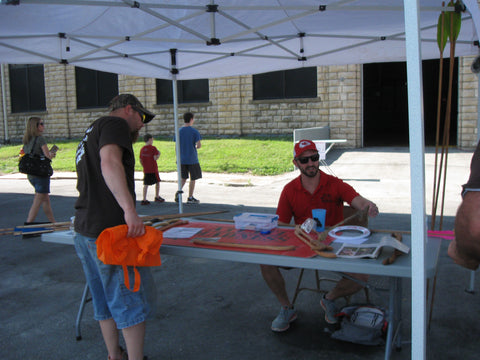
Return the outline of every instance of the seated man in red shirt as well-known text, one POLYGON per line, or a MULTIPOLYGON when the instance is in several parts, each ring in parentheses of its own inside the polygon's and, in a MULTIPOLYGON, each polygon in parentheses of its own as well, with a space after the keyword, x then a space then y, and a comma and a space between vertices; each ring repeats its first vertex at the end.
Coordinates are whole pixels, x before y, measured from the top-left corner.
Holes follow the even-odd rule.
MULTIPOLYGON (((279 217, 279 224, 289 224, 293 216, 295 224, 301 224, 307 219, 312 217, 312 209, 326 209, 325 226, 332 226, 343 220, 343 207, 345 202, 358 210, 368 209, 368 215, 372 217, 378 215, 378 209, 375 204, 359 195, 352 187, 336 177, 326 174, 319 169, 319 155, 315 144, 309 140, 302 140, 295 145, 293 163, 300 171, 300 175, 285 186, 281 194, 276 212, 279 217)), ((261 265, 262 276, 281 304, 281 310, 278 316, 273 320, 271 329, 278 332, 287 330, 292 322, 298 317, 287 295, 284 279, 280 271, 279 267, 270 265, 261 265)), ((325 294, 320 303, 325 312, 325 320, 329 323, 333 324, 337 322, 335 315, 338 311, 334 302, 337 298, 356 293, 364 287, 360 284, 350 279, 343 277, 332 290, 325 294)), ((368 281, 368 275, 356 274, 347 274, 350 276, 363 282, 368 281)))

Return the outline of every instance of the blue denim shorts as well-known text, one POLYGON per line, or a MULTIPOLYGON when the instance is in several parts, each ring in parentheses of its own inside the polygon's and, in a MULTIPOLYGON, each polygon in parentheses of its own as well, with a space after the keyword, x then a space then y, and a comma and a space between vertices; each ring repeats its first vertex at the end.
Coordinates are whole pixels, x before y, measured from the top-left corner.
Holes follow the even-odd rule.
POLYGON ((31 175, 27 175, 27 177, 29 181, 35 189, 35 193, 50 193, 50 177, 42 177, 31 175))
MULTIPOLYGON (((82 263, 88 285, 92 296, 92 300, 94 311, 94 318, 99 321, 113 318, 116 323, 118 329, 127 328, 143 322, 153 315, 153 306, 155 303, 156 290, 152 275, 149 267, 137 267, 141 277, 141 285, 139 291, 135 292, 130 290, 125 286, 122 266, 116 265, 105 265, 97 258, 96 239, 84 236, 75 232, 74 240, 76 251, 82 263)), ((133 287, 134 281, 134 276, 133 267, 128 267, 130 286, 133 287)))

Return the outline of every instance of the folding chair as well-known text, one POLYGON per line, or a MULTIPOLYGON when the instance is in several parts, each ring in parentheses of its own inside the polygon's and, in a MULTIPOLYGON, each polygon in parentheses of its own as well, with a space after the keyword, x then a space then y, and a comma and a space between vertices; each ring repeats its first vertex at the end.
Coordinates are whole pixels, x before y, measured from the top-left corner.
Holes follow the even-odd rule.
MULTIPOLYGON (((325 293, 329 291, 321 288, 321 283, 323 281, 336 283, 343 277, 339 274, 338 278, 333 278, 320 276, 319 271, 315 270, 315 288, 307 287, 302 287, 302 282, 305 269, 301 269, 299 275, 295 291, 292 302, 292 306, 294 304, 300 292, 304 290, 311 291, 319 293, 325 293)), ((355 225, 359 226, 368 227, 368 216, 362 217, 357 217, 347 222, 343 225, 355 225)), ((345 219, 348 217, 353 215, 357 210, 349 206, 344 206, 343 214, 345 219)), ((366 302, 368 303, 370 302, 369 297, 368 288, 364 287, 366 302)), ((349 297, 345 297, 347 304, 349 303, 349 297)))

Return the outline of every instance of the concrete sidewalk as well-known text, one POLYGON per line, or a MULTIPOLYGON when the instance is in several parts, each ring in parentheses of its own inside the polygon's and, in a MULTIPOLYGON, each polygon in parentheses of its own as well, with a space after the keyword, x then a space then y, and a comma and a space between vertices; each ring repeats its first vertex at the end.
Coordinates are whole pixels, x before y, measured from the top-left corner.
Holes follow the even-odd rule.
MULTIPOLYGON (((383 347, 367 347, 339 342, 330 339, 317 294, 303 292, 297 301, 299 318, 287 332, 279 334, 270 331, 270 324, 280 308, 262 280, 258 265, 168 256, 163 255, 161 267, 154 269, 158 296, 156 317, 147 325, 146 354, 152 359, 384 359, 383 347)), ((106 354, 97 322, 92 319, 91 305, 87 305, 82 324, 82 341, 75 341, 74 323, 84 284, 83 272, 73 247, 42 242, 37 238, 24 239, 3 235, 0 267, 3 283, 0 289, 0 359, 104 359, 106 354)), ((407 230, 410 226, 410 182, 409 155, 406 148, 372 148, 356 150, 334 150, 328 154, 328 162, 332 171, 356 188, 361 194, 377 203, 381 214, 369 223, 372 228, 407 230)), ((464 291, 469 285, 469 272, 453 264, 446 256, 447 241, 442 247, 431 326, 428 336, 427 359, 478 359, 478 342, 475 333, 480 316, 478 296, 464 291)), ((298 175, 297 170, 280 176, 260 177, 248 175, 206 174, 197 184, 195 196, 202 201, 199 205, 184 205, 184 212, 223 210, 229 211, 212 217, 230 219, 237 214, 245 211, 274 213, 280 192, 285 184, 298 175)), ((0 228, 6 228, 22 224, 31 205, 33 190, 22 174, 0 176, 0 228)), ((467 180, 472 152, 451 150, 449 156, 443 229, 452 229, 456 209, 460 201, 460 186, 467 180)), ((55 173, 51 183, 52 204, 57 221, 67 221, 73 214, 73 206, 77 196, 74 173, 55 173)), ((172 201, 177 187, 175 173, 162 174, 161 194, 168 202, 137 207, 144 215, 176 213, 179 205, 172 201)), ((403 306, 404 321, 403 339, 410 339, 410 281, 405 280, 403 306)), ((426 182, 433 183, 433 151, 429 148, 426 155, 426 182)), ((299 270, 285 271, 289 293, 293 291, 299 270)), ((410 346, 407 341, 399 353, 394 353, 392 359, 411 359, 410 346)), ((374 293, 373 302, 386 307, 386 294, 374 293)), ((136 174, 137 200, 141 200, 142 174, 136 174)), ((426 186, 427 213, 430 213, 432 189, 426 186)), ((381 286, 385 279, 373 278, 372 282, 381 286)), ((480 282, 476 279, 473 287, 478 290, 480 282)), ((149 190, 149 198, 153 198, 153 186, 149 190)), ((360 294, 355 300, 364 301, 360 294)), ((37 221, 45 220, 43 213, 37 221)))

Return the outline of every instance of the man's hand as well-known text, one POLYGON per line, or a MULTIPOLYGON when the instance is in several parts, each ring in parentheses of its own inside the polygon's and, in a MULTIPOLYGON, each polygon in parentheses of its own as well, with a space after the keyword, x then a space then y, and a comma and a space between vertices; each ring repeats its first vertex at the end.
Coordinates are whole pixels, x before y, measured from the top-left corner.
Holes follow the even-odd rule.
POLYGON ((134 209, 133 210, 127 211, 126 211, 124 216, 126 223, 128 227, 127 237, 136 237, 144 235, 145 231, 145 226, 142 220, 138 215, 134 209))
POLYGON ((369 200, 362 197, 362 196, 358 196, 353 199, 351 204, 355 209, 360 210, 364 210, 368 207, 368 215, 371 217, 376 217, 379 213, 378 206, 377 208, 376 204, 369 200))

